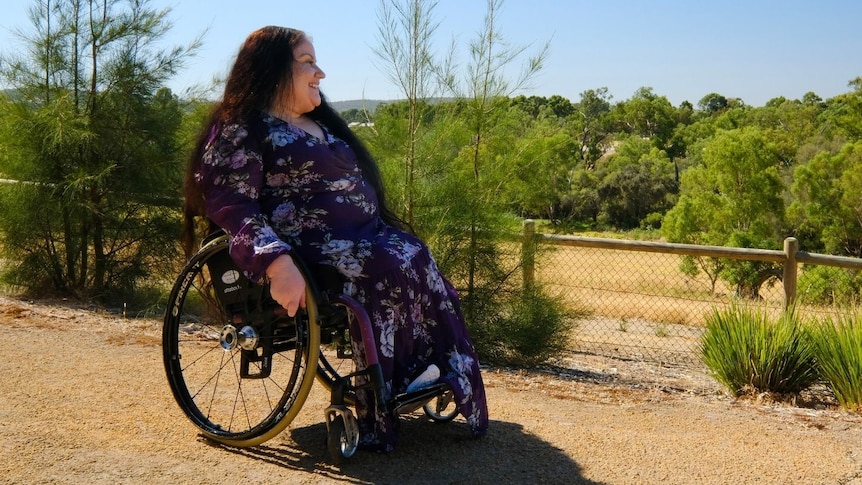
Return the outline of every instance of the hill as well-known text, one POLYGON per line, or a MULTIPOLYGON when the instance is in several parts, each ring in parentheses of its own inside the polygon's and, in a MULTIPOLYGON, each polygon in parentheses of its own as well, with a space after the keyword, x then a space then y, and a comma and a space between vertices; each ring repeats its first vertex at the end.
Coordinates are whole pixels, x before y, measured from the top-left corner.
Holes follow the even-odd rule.
POLYGON ((351 109, 369 110, 369 112, 373 112, 379 104, 392 102, 389 100, 378 100, 361 99, 357 100, 335 101, 329 101, 329 103, 336 111, 341 112, 351 109))

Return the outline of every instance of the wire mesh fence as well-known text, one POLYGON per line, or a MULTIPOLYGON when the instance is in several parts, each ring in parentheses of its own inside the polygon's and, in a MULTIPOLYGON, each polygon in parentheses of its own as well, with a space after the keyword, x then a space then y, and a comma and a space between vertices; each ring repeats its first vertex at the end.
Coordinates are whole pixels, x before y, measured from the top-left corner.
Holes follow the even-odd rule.
MULTIPOLYGON (((784 251, 753 250, 604 239, 535 234, 525 225, 524 279, 538 282, 553 294, 560 296, 571 308, 587 315, 579 319, 571 344, 573 350, 619 358, 669 362, 688 362, 698 360, 698 351, 706 317, 712 312, 729 306, 742 298, 735 295, 735 290, 720 279, 712 279, 702 272, 692 277, 681 270, 682 256, 696 254, 700 257, 725 257, 744 260, 771 261, 784 266, 783 274, 765 280, 756 299, 744 298, 744 302, 778 314, 794 301, 797 265, 802 262, 860 269, 862 260, 803 253, 793 246, 795 240, 789 239, 784 251), (528 241, 539 243, 531 246, 528 241)), ((799 313, 815 315, 840 313, 848 308, 798 306, 799 313)))

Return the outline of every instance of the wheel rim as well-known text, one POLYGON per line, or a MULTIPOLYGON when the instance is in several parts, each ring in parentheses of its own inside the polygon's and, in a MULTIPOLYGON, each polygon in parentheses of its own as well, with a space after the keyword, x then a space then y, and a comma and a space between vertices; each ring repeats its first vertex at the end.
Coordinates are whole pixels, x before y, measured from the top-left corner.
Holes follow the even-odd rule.
POLYGON ((347 417, 352 415, 339 414, 328 421, 328 429, 327 444, 331 456, 337 463, 342 458, 350 458, 355 454, 358 449, 359 441, 359 430, 355 418, 347 417))
POLYGON ((257 313, 253 322, 237 321, 237 317, 231 316, 217 302, 210 272, 214 259, 227 254, 227 238, 221 238, 203 248, 188 264, 178 279, 172 292, 163 330, 164 358, 168 380, 175 398, 184 412, 206 437, 235 446, 251 446, 269 439, 285 428, 298 412, 307 397, 314 378, 319 348, 319 329, 316 323, 316 303, 312 294, 307 296, 307 312, 303 318, 290 318, 272 313, 257 313))
POLYGON ((454 395, 451 390, 447 390, 424 405, 423 409, 427 416, 438 422, 445 422, 450 421, 456 417, 459 411, 454 399, 454 395))

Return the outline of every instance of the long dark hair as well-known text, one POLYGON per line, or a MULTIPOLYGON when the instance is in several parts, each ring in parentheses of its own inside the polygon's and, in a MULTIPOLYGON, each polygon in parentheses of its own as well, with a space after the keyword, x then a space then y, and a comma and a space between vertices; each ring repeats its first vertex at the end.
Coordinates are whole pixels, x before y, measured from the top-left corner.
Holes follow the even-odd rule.
MULTIPOLYGON (((246 39, 240 49, 226 82, 223 97, 214 107, 205 126, 201 130, 187 167, 184 185, 184 220, 183 243, 187 256, 192 254, 196 242, 195 217, 205 217, 204 197, 200 186, 195 182, 194 175, 198 168, 212 128, 215 124, 241 123, 271 108, 281 91, 280 85, 293 86, 293 50, 300 43, 308 38, 304 32, 296 29, 274 26, 267 26, 252 32, 246 39)), ((358 163, 365 179, 377 193, 380 213, 385 222, 401 227, 406 226, 387 205, 381 175, 376 163, 364 145, 349 128, 347 124, 321 94, 321 104, 306 115, 328 127, 331 132, 351 146, 358 158, 358 163)), ((209 230, 215 229, 210 225, 209 230)))

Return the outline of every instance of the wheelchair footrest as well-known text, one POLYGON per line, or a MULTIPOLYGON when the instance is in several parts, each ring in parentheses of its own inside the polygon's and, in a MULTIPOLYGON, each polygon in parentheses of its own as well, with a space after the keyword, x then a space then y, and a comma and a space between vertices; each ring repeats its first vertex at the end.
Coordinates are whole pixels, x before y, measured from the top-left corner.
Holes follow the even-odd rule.
POLYGON ((395 395, 388 405, 388 408, 399 414, 405 414, 413 411, 417 409, 433 398, 441 395, 451 388, 447 383, 436 383, 418 390, 395 395))

